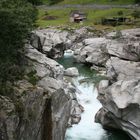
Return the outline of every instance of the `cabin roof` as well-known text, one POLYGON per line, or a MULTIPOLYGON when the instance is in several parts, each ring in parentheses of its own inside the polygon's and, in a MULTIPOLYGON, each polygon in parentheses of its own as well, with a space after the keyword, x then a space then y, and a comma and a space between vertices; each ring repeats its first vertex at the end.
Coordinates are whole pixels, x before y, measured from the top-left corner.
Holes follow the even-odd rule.
POLYGON ((86 13, 83 12, 78 10, 73 10, 70 12, 70 16, 74 16, 76 14, 80 16, 86 16, 86 13))

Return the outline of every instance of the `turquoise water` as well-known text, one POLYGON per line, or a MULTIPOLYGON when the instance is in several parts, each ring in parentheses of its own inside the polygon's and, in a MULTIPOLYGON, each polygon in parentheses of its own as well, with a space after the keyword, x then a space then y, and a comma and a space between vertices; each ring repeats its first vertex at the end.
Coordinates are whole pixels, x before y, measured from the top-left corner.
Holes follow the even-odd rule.
POLYGON ((79 71, 80 75, 77 77, 72 79, 74 84, 76 85, 76 87, 83 93, 79 94, 77 92, 77 98, 79 102, 84 108, 85 111, 82 114, 81 120, 79 124, 73 125, 73 127, 67 129, 66 133, 65 140, 131 140, 126 134, 121 131, 108 131, 104 130, 100 124, 94 122, 94 119, 95 115, 97 112, 102 106, 98 100, 96 99, 98 93, 95 84, 99 82, 100 80, 104 78, 104 77, 97 75, 97 72, 95 71, 91 71, 88 66, 81 64, 74 63, 74 60, 71 53, 65 53, 64 57, 58 60, 58 62, 64 66, 66 68, 73 67, 77 67, 79 71), (83 82, 78 82, 80 81, 85 81, 83 82), (85 79, 87 80, 82 80, 85 79))

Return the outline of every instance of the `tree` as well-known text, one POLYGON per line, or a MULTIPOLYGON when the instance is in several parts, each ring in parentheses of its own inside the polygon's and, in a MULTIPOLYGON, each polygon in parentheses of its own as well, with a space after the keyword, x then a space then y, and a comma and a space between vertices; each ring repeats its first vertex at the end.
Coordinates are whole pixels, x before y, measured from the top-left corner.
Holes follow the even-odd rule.
POLYGON ((34 5, 38 5, 42 4, 42 0, 28 0, 28 2, 32 3, 34 5))
POLYGON ((0 86, 3 85, 5 85, 7 82, 8 81, 12 82, 20 77, 23 72, 22 71, 23 64, 22 66, 22 60, 25 40, 30 32, 34 27, 34 25, 37 15, 37 10, 29 3, 25 0, 0 0, 0 86))
POLYGON ((140 4, 140 0, 136 0, 134 1, 136 4, 140 4))
POLYGON ((140 11, 138 10, 134 10, 132 14, 132 15, 135 19, 140 18, 140 11))
POLYGON ((64 1, 62 0, 48 0, 49 4, 55 4, 61 2, 59 1, 64 1))

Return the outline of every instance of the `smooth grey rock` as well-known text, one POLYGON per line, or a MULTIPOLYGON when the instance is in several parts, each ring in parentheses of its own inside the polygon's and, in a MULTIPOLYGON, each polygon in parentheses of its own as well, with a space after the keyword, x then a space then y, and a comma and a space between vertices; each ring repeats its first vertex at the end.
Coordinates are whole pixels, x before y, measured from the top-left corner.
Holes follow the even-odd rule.
POLYGON ((45 77, 39 81, 38 85, 51 92, 53 92, 57 90, 62 88, 63 84, 64 83, 60 80, 57 80, 51 77, 45 77))
POLYGON ((75 76, 79 76, 79 73, 77 68, 76 67, 72 67, 70 68, 69 68, 64 71, 64 75, 67 76, 74 77, 75 76))
MULTIPOLYGON (((44 69, 47 69, 51 71, 51 76, 55 78, 62 79, 64 70, 63 66, 59 64, 55 61, 47 57, 46 56, 46 55, 41 53, 41 52, 38 51, 34 48, 30 46, 28 47, 27 45, 26 50, 26 54, 25 54, 28 59, 35 62, 38 62, 36 63, 32 63, 36 66, 34 66, 37 71, 38 75, 42 77, 45 76, 45 72, 44 69), (43 67, 38 68, 37 64, 38 63, 40 65, 43 67)), ((47 73, 47 70, 46 71, 47 73)))
POLYGON ((13 136, 13 133, 15 133, 15 131, 18 126, 19 122, 19 118, 16 114, 16 109, 14 104, 11 99, 5 96, 4 98, 4 96, 0 96, 0 139, 2 140, 6 140, 10 139, 11 140, 15 140, 13 136))
POLYGON ((94 64, 99 65, 104 65, 105 63, 108 59, 108 57, 106 47, 107 44, 110 40, 103 38, 88 38, 90 39, 85 39, 83 42, 83 47, 82 47, 79 49, 75 50, 75 56, 74 56, 76 60, 81 62, 94 64))
POLYGON ((140 62, 136 62, 130 61, 122 60, 116 57, 112 57, 107 61, 106 65, 107 71, 107 76, 111 79, 116 81, 117 80, 123 80, 136 79, 140 79, 140 62))
POLYGON ((104 109, 106 108, 101 108, 96 114, 95 118, 95 122, 97 123, 101 123, 104 129, 111 129, 109 130, 116 129, 120 129, 120 128, 115 120, 113 120, 112 114, 108 111, 104 109))
POLYGON ((72 100, 72 108, 71 113, 72 115, 70 119, 69 118, 68 126, 73 126, 70 124, 78 124, 80 122, 81 118, 81 114, 84 110, 82 106, 78 104, 76 100, 72 100))
POLYGON ((55 61, 49 58, 47 58, 45 54, 41 53, 41 51, 30 45, 26 44, 25 48, 26 52, 25 54, 27 63, 26 70, 27 73, 33 70, 36 71, 35 76, 39 77, 36 85, 32 85, 26 75, 24 80, 18 81, 14 84, 17 85, 13 87, 14 91, 12 93, 12 98, 9 94, 9 97, 4 96, 0 96, 0 140, 39 140, 43 139, 54 140, 64 140, 65 132, 68 125, 72 125, 74 123, 78 123, 78 121, 72 121, 68 124, 69 120, 73 120, 75 113, 74 109, 79 113, 76 118, 80 117, 80 111, 79 111, 81 107, 76 99, 75 92, 78 90, 73 86, 71 86, 63 80, 64 68, 59 64, 55 61), (28 79, 29 81, 25 80, 28 79), (72 101, 75 100, 75 102, 72 101))
POLYGON ((48 57, 53 58, 58 58, 63 56, 64 51, 66 48, 66 47, 71 45, 71 40, 68 38, 69 34, 67 31, 63 31, 56 29, 41 29, 43 30, 39 30, 33 31, 32 35, 33 37, 30 38, 32 38, 31 45, 36 48, 37 48, 47 55, 48 57), (41 49, 38 48, 40 47, 41 49), (33 38, 34 36, 34 39, 33 38))
MULTIPOLYGON (((117 127, 125 131, 132 136, 137 140, 139 140, 140 134, 140 127, 139 129, 140 123, 140 117, 139 119, 140 111, 140 107, 139 109, 140 103, 140 81, 138 80, 129 80, 125 81, 121 80, 106 88, 104 91, 99 89, 99 94, 98 98, 107 112, 111 113, 112 114, 107 117, 111 118, 109 119, 115 121, 114 125, 118 124, 117 125, 117 127), (103 95, 102 93, 103 91, 103 95)), ((106 118, 104 115, 106 114, 99 113, 97 119, 100 122, 104 124, 108 125, 107 123, 102 120, 102 118, 106 118), (102 114, 103 116, 100 115, 102 114)))
POLYGON ((103 81, 99 84, 98 89, 99 93, 98 98, 104 107, 97 112, 96 117, 96 122, 98 122, 102 124, 104 128, 110 129, 114 128, 116 129, 120 129, 124 131, 130 135, 132 139, 139 140, 140 138, 140 121, 139 117, 140 113, 140 56, 140 29, 129 29, 131 30, 127 30, 121 31, 121 37, 116 38, 116 32, 108 34, 107 38, 111 40, 106 46, 106 49, 109 56, 111 56, 107 61, 106 63, 107 75, 109 79, 109 84, 103 81))
POLYGON ((104 80, 100 81, 100 82, 98 86, 98 90, 100 93, 104 93, 104 91, 109 85, 109 80, 104 80))
POLYGON ((111 33, 104 37, 97 38, 97 37, 85 39, 83 40, 83 44, 78 45, 75 45, 74 50, 74 58, 75 58, 77 62, 88 63, 95 64, 93 65, 100 66, 105 66, 106 61, 108 60, 110 56, 118 57, 118 58, 132 61, 136 61, 136 62, 140 60, 140 36, 140 29, 130 29, 132 30, 128 30, 122 31, 122 35, 121 38, 114 38, 116 34, 116 32, 111 33))

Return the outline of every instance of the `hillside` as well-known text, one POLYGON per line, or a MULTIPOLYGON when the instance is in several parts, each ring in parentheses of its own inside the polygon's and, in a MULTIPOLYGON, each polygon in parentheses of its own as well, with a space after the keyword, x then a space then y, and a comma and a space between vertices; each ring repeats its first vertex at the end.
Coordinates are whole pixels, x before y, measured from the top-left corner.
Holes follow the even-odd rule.
MULTIPOLYGON (((117 5, 122 4, 134 4, 136 0, 61 0, 61 2, 57 3, 62 5, 65 4, 119 4, 117 5)), ((48 4, 50 0, 43 0, 44 2, 44 3, 48 4)))

